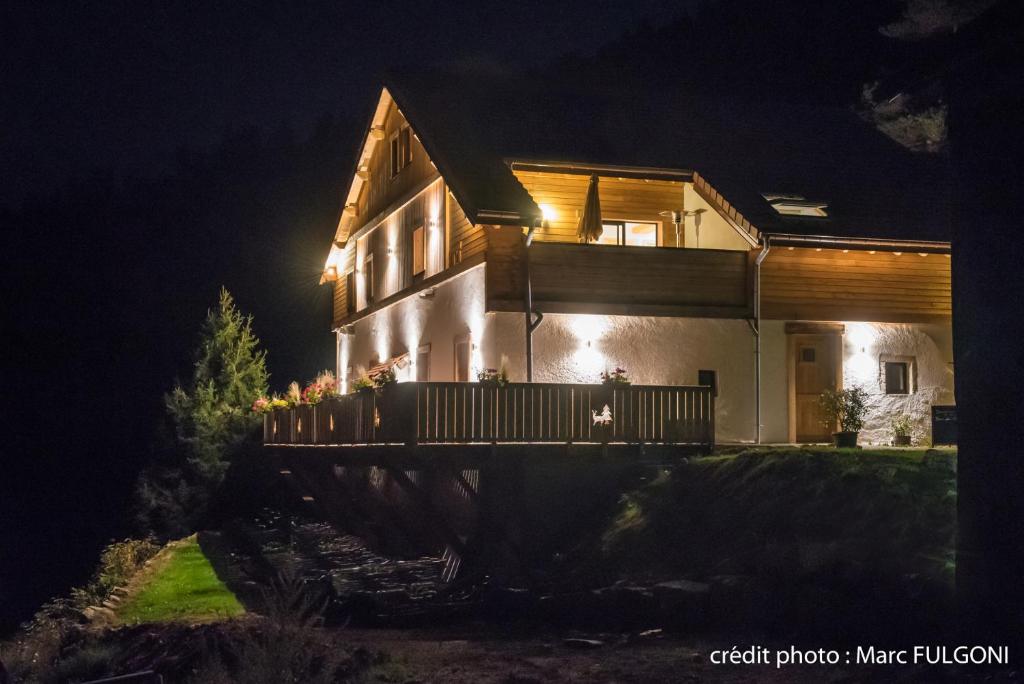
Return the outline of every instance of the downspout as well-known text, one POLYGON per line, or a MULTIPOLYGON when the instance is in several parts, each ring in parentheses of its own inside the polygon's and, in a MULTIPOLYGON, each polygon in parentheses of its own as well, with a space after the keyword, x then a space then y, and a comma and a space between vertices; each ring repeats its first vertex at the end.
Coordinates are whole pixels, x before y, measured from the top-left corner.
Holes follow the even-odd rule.
POLYGON ((761 341, 760 337, 761 317, 761 265, 768 255, 771 248, 769 235, 764 235, 763 248, 755 259, 754 300, 754 320, 751 324, 755 343, 755 408, 756 420, 755 441, 756 445, 761 443, 761 361, 761 341))
POLYGON ((543 321, 543 313, 533 310, 533 305, 529 250, 538 222, 534 221, 527 231, 523 252, 524 290, 525 299, 524 303, 526 336, 526 359, 527 381, 533 383, 533 350, 532 335, 534 331, 543 321))

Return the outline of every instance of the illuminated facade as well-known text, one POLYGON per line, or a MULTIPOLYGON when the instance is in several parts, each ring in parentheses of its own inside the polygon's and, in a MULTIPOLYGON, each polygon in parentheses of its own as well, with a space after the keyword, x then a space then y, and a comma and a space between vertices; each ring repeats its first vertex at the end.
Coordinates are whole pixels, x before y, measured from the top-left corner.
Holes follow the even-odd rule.
POLYGON ((831 432, 820 420, 816 398, 823 390, 858 385, 869 391, 869 414, 861 439, 869 443, 889 442, 889 419, 905 412, 917 424, 917 440, 927 441, 930 406, 953 403, 948 243, 944 235, 898 225, 890 235, 858 226, 859 213, 829 200, 836 192, 807 177, 805 195, 772 192, 752 181, 745 192, 726 173, 721 187, 699 167, 660 165, 610 158, 604 164, 546 160, 543 148, 527 159, 505 156, 487 148, 469 154, 448 129, 474 124, 442 117, 400 86, 383 90, 364 141, 323 275, 334 289, 337 371, 345 386, 376 369, 392 367, 400 381, 471 382, 485 369, 504 367, 514 382, 527 381, 527 301, 542 318, 532 335, 533 382, 597 383, 601 372, 623 367, 634 383, 654 385, 715 385, 718 442, 821 441, 831 432), (592 177, 597 179, 603 231, 596 244, 580 244, 575 235, 592 177))

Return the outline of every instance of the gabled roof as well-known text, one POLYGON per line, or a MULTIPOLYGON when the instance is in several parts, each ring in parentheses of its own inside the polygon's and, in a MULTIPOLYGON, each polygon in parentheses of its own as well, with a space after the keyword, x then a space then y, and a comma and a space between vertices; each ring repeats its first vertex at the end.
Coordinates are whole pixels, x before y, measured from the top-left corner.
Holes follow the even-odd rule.
POLYGON ((948 242, 950 238, 949 180, 944 160, 908 152, 858 118, 853 111, 764 102, 707 99, 680 92, 643 93, 610 82, 591 88, 516 76, 455 74, 439 72, 393 74, 385 84, 472 222, 496 223, 496 215, 509 214, 509 222, 540 215, 539 209, 511 172, 509 159, 555 160, 575 163, 691 170, 703 177, 763 233, 853 238, 948 242), (791 195, 827 205, 827 217, 781 216, 764 195, 791 195))

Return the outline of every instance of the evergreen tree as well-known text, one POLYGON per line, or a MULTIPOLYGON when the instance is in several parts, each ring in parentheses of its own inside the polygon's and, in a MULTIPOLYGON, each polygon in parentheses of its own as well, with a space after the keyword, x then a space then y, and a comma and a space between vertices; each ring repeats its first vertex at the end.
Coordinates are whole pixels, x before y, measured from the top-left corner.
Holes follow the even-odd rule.
POLYGON ((252 318, 239 312, 229 292, 221 288, 218 307, 209 311, 202 329, 193 375, 187 386, 179 384, 164 398, 173 439, 166 440, 159 462, 142 473, 136 489, 138 520, 145 530, 163 537, 185 534, 194 530, 208 512, 211 501, 233 461, 239 460, 255 443, 260 418, 250 410, 254 399, 267 393, 268 381, 264 352, 252 331, 252 318))
POLYGON ((220 483, 234 453, 250 439, 261 419, 250 411, 253 401, 267 392, 268 382, 264 351, 259 349, 259 341, 252 332, 252 318, 239 312, 229 292, 221 288, 218 308, 209 310, 203 328, 193 378, 188 387, 177 386, 165 398, 167 409, 175 428, 175 434, 186 453, 188 467, 202 480, 214 486, 220 483))

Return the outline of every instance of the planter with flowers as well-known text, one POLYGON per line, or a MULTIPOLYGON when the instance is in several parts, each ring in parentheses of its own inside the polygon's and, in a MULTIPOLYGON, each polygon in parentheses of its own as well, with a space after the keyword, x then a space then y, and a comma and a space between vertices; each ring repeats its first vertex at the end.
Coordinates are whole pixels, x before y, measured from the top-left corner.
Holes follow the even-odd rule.
POLYGON ((617 367, 612 371, 610 372, 606 370, 601 373, 601 384, 608 386, 627 386, 631 384, 631 382, 625 369, 617 367))
POLYGON ((489 387, 505 387, 509 382, 509 380, 506 368, 503 366, 499 369, 490 368, 482 370, 477 373, 477 380, 481 385, 489 387))

